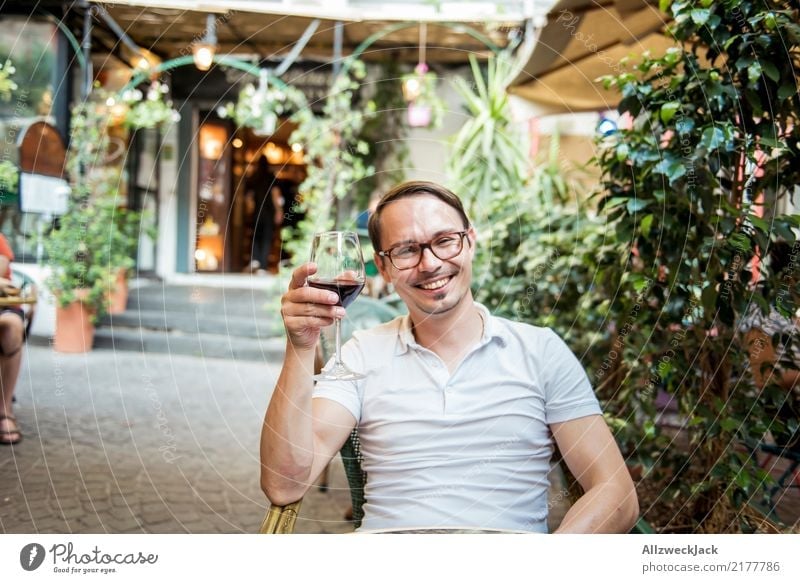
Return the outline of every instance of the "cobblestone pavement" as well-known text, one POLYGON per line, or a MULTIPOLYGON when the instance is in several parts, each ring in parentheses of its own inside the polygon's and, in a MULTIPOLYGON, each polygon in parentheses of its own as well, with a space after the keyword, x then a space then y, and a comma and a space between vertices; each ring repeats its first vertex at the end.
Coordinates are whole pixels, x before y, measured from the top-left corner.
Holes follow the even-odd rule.
MULTIPOLYGON (((278 368, 276 364, 98 350, 84 355, 57 354, 46 347, 27 346, 14 409, 25 439, 19 445, 0 449, 0 530, 10 533, 256 533, 268 505, 258 485, 258 445, 262 418, 278 368)), ((346 532, 353 529, 342 518, 350 500, 342 468, 336 463, 331 470, 331 488, 326 494, 314 489, 305 499, 296 532, 346 532)))
MULTIPOLYGON (((99 350, 83 355, 58 354, 43 346, 27 346, 14 409, 24 435, 22 443, 14 447, 0 446, 0 533, 256 533, 268 505, 258 485, 258 446, 262 420, 279 364, 99 350)), ((315 487, 306 496, 296 526, 296 533, 344 533, 353 529, 343 518, 350 496, 339 459, 331 468, 330 489, 324 493, 315 487)), ((800 515, 797 491, 785 493, 778 511, 790 525, 800 515)), ((556 527, 565 511, 565 497, 555 485, 551 491, 551 528, 556 527)))

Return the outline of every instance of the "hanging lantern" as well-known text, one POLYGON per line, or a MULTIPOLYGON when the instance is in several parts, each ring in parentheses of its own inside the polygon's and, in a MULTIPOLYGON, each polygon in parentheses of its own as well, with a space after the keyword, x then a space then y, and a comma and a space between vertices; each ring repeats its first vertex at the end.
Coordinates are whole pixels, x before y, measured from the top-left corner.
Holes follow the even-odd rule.
POLYGON ((192 44, 193 59, 196 66, 200 71, 208 71, 213 63, 213 60, 217 46, 216 27, 216 20, 212 14, 207 14, 207 24, 205 33, 201 40, 192 44))

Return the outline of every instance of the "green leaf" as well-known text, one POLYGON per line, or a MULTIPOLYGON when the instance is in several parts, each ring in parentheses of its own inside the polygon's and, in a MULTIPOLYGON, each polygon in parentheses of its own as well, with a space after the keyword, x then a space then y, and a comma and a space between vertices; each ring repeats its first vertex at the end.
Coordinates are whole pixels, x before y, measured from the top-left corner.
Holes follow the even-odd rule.
POLYGON ((640 198, 633 198, 628 200, 627 207, 628 213, 632 214, 637 212, 641 210, 649 205, 649 201, 644 200, 640 198))
POLYGON ((678 179, 686 174, 687 169, 682 160, 673 158, 665 158, 653 168, 653 172, 657 174, 663 174, 667 176, 671 185, 673 183, 678 179))
POLYGON ((695 125, 694 119, 687 117, 683 117, 677 121, 675 126, 678 133, 682 135, 690 133, 694 129, 695 125))
POLYGON ((649 214, 644 217, 640 223, 640 227, 642 235, 647 238, 650 234, 651 229, 653 220, 653 214, 649 214))
POLYGON ((675 101, 664 103, 661 107, 660 112, 660 116, 661 120, 664 124, 668 124, 675 114, 680 108, 681 102, 675 101))
POLYGON ((780 87, 777 94, 780 101, 783 101, 797 94, 797 87, 793 84, 785 84, 780 87))
POLYGON ((739 427, 739 423, 737 420, 730 418, 723 418, 720 422, 722 429, 728 432, 732 432, 736 431, 739 427))
POLYGON ((748 79, 752 84, 756 84, 761 77, 762 73, 762 66, 760 62, 756 61, 747 67, 748 74, 748 79))
POLYGON ((700 145, 708 150, 713 150, 718 148, 723 143, 725 136, 722 129, 715 126, 713 127, 705 128, 702 135, 700 145))
POLYGON ((778 82, 780 78, 780 73, 777 67, 771 62, 767 61, 763 61, 761 64, 764 74, 770 79, 775 82, 778 82))
POLYGON ((690 14, 692 21, 696 24, 700 26, 706 24, 711 13, 709 9, 693 9, 690 14))
POLYGON ((766 221, 760 217, 752 214, 748 214, 747 218, 751 224, 761 231, 766 233, 769 232, 769 227, 766 221))
POLYGON ((715 310, 717 295, 718 294, 715 283, 709 283, 703 290, 701 294, 701 303, 705 311, 710 314, 714 314, 715 310))

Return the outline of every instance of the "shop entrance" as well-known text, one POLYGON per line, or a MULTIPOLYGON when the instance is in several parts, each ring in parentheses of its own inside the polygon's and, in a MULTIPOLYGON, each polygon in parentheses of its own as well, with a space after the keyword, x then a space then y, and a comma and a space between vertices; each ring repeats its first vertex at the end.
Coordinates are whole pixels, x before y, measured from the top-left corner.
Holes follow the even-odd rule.
POLYGON ((197 221, 194 260, 196 272, 264 274, 277 271, 280 262, 287 258, 281 241, 282 230, 293 229, 302 217, 294 209, 298 185, 306 178, 302 147, 288 143, 288 138, 296 127, 288 122, 281 123, 275 134, 267 137, 255 135, 250 129, 234 129, 228 122, 209 114, 200 116, 201 122, 198 134, 198 151, 197 221))

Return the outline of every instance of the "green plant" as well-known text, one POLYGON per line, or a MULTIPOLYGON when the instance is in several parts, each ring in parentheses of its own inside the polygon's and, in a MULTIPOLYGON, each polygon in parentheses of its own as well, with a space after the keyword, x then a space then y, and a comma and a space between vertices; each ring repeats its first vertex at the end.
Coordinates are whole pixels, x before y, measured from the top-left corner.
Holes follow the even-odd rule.
POLYGON ((488 60, 485 80, 476 59, 471 54, 470 59, 474 79, 473 86, 462 79, 455 79, 455 87, 465 102, 468 117, 456 137, 448 161, 447 172, 455 191, 463 194, 468 215, 481 227, 483 222, 489 222, 486 211, 496 197, 520 197, 527 186, 529 164, 520 144, 519 138, 512 129, 512 120, 506 89, 518 69, 518 64, 507 55, 503 54, 488 60))
POLYGON ((107 122, 108 95, 99 93, 74 107, 71 120, 70 148, 68 152, 67 165, 71 181, 71 192, 66 213, 59 218, 58 228, 53 231, 45 242, 51 274, 47 282, 62 308, 78 299, 91 308, 95 319, 101 316, 108 308, 108 293, 113 290, 118 271, 133 268, 142 216, 140 212, 126 209, 119 195, 120 171, 106 165, 106 155, 109 145, 107 122), (80 299, 77 290, 83 290, 80 299))
POLYGON ((281 88, 268 86, 267 71, 263 70, 258 86, 251 83, 246 85, 240 92, 236 103, 229 103, 221 107, 217 111, 221 118, 231 118, 240 127, 248 127, 254 130, 258 135, 271 135, 276 130, 279 116, 287 116, 307 106, 304 95, 298 90, 290 86, 281 88))
POLYGON ((7 59, 4 63, 0 63, 0 99, 8 102, 11 98, 12 92, 18 88, 17 84, 10 78, 16 71, 11 61, 7 59))
POLYGON ((394 62, 387 62, 379 65, 379 80, 372 84, 374 92, 370 97, 374 114, 367 116, 358 135, 358 140, 368 145, 368 152, 362 156, 362 164, 374 170, 358 182, 355 197, 355 208, 363 210, 367 207, 372 196, 383 193, 396 184, 404 180, 409 161, 409 150, 406 140, 408 129, 404 120, 405 102, 402 95, 397 89, 396 82, 399 66, 394 62))
POLYGON ((645 55, 639 63, 604 83, 621 91, 620 111, 632 115, 633 125, 598 143, 602 183, 599 205, 617 253, 600 257, 598 284, 609 292, 609 325, 617 338, 597 362, 594 375, 604 386, 612 412, 623 421, 618 435, 628 454, 647 467, 641 487, 643 516, 662 529, 694 532, 730 532, 758 528, 752 512, 743 506, 756 499, 768 477, 739 445, 746 438, 759 438, 769 425, 768 392, 755 389, 745 368, 748 356, 737 324, 753 302, 766 312, 772 306, 788 317, 796 309, 793 301, 780 302, 778 281, 764 257, 777 237, 795 245, 800 217, 781 214, 781 204, 800 181, 800 99, 797 94, 800 7, 795 2, 663 1, 662 6, 675 20, 670 32, 680 44, 662 56, 645 55), (680 447, 656 425, 655 399, 659 389, 673 396, 685 423, 683 433, 689 442, 680 447), (751 286, 755 272, 767 285, 751 286))
POLYGON ((476 298, 498 315, 556 330, 576 353, 584 355, 608 336, 604 323, 608 302, 596 288, 597 258, 613 254, 615 250, 607 239, 605 223, 577 195, 581 190, 576 171, 559 164, 559 140, 557 134, 552 137, 547 159, 536 167, 529 183, 515 195, 498 195, 489 202, 488 213, 492 219, 482 232, 482 244, 478 246, 479 286, 475 291, 476 298))
POLYGON ((352 193, 358 183, 372 173, 372 169, 364 164, 364 158, 369 152, 369 144, 358 138, 364 123, 375 114, 375 103, 369 100, 361 107, 354 107, 355 93, 367 72, 362 62, 356 60, 351 62, 348 70, 337 77, 324 106, 322 115, 318 117, 307 107, 299 110, 291 118, 298 122, 298 127, 289 140, 303 144, 306 158, 309 162, 307 178, 299 187, 302 200, 299 211, 305 213, 305 219, 299 223, 291 238, 285 240, 285 246, 297 263, 305 261, 315 232, 329 230, 337 223, 339 202, 352 193))
POLYGON ((19 171, 15 164, 7 160, 2 160, 0 163, 0 206, 7 204, 10 198, 16 198, 18 190, 19 171))
POLYGON ((161 125, 177 122, 181 117, 173 107, 171 100, 165 98, 169 90, 168 85, 153 80, 145 95, 138 89, 125 90, 119 97, 109 95, 106 99, 106 104, 111 108, 119 101, 127 106, 124 122, 127 127, 134 130, 139 129, 154 128, 161 125))

